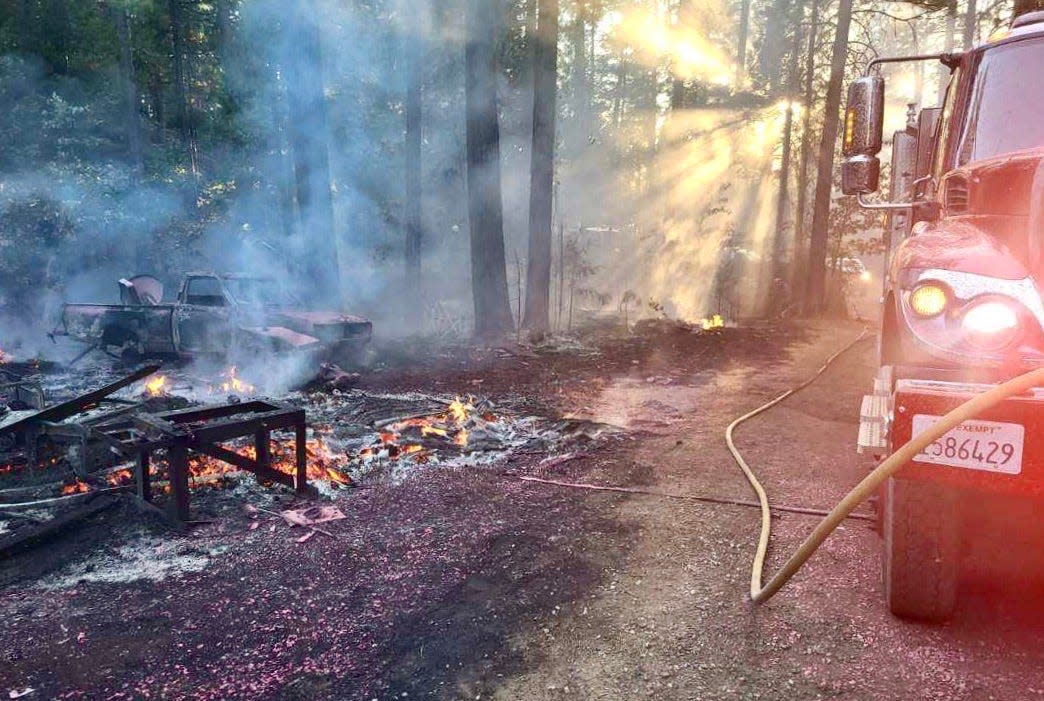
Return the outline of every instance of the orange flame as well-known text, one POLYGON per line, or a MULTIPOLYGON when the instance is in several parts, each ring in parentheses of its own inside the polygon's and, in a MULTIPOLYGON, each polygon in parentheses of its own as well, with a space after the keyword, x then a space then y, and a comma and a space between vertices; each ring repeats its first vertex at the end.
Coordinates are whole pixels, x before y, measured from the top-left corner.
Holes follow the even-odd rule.
POLYGON ((449 432, 445 429, 440 428, 433 426, 426 426, 421 426, 421 432, 422 436, 429 436, 433 435, 441 437, 448 437, 449 432))
POLYGON ((168 378, 163 375, 159 375, 145 384, 145 388, 148 395, 153 397, 165 395, 168 389, 168 378))
POLYGON ((447 410, 447 416, 458 425, 464 424, 468 419, 470 414, 474 409, 473 403, 473 398, 469 397, 466 401, 461 399, 458 395, 450 404, 447 410))
POLYGON ((704 318, 697 322, 702 329, 702 330, 707 331, 723 328, 725 327, 725 322, 722 316, 718 314, 716 314, 709 318, 704 318))
POLYGON ((255 386, 242 381, 237 375, 237 366, 231 366, 223 375, 226 379, 220 386, 222 392, 230 392, 240 394, 247 394, 255 392, 255 386))

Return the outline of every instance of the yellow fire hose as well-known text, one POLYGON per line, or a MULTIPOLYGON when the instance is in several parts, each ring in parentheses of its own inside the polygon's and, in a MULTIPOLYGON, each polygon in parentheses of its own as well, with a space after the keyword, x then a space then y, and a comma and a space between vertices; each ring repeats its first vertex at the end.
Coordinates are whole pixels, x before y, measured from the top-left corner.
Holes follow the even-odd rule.
POLYGON ((1044 368, 1029 372, 997 386, 973 398, 947 414, 929 429, 915 437, 895 451, 847 494, 811 532, 778 572, 763 586, 763 569, 771 532, 771 515, 767 493, 736 447, 733 438, 734 431, 738 426, 775 406, 817 380, 839 356, 867 336, 865 331, 860 337, 835 354, 807 381, 732 422, 726 430, 726 442, 731 453, 757 495, 761 512, 761 527, 757 547, 752 566, 750 594, 752 601, 759 604, 767 601, 777 593, 807 561, 833 531, 867 498, 885 481, 926 447, 956 426, 975 417, 1004 400, 1044 384, 1044 368))

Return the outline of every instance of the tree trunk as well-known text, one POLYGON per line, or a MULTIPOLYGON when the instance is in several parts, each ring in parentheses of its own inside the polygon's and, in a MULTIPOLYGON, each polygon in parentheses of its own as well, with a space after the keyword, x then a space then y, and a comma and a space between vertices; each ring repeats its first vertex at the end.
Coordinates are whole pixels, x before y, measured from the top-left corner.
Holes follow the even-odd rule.
POLYGON ((794 14, 791 7, 791 0, 773 0, 766 10, 766 26, 773 28, 765 34, 759 59, 761 73, 767 80, 767 89, 770 96, 778 95, 783 89, 784 78, 783 73, 783 59, 785 51, 786 36, 785 29, 789 18, 794 14))
POLYGON ((141 128, 137 91, 133 61, 131 33, 131 19, 129 10, 115 6, 112 10, 119 43, 121 80, 123 84, 126 135, 127 139, 128 157, 136 175, 140 176, 143 168, 143 158, 141 128))
POLYGON ((795 295, 803 294, 806 270, 804 252, 806 228, 805 226, 808 192, 809 165, 811 160, 813 103, 815 99, 814 84, 817 36, 819 24, 818 20, 819 0, 813 0, 809 17, 809 33, 804 70, 802 141, 801 147, 799 173, 797 180, 798 193, 795 214, 795 237, 794 260, 791 289, 795 295))
POLYGON ((294 154, 294 169, 300 225, 298 233, 305 252, 304 270, 299 271, 305 278, 306 286, 316 298, 311 301, 333 302, 338 308, 342 305, 337 249, 337 235, 334 218, 329 157, 329 134, 320 39, 312 0, 296 0, 294 10, 288 17, 289 43, 297 48, 287 67, 288 81, 289 138, 294 154))
POLYGON ((833 168, 838 129, 840 105, 852 12, 852 0, 840 0, 836 33, 833 45, 830 76, 825 103, 822 134, 819 149, 812 227, 809 250, 808 285, 805 302, 806 313, 816 313, 822 309, 825 296, 825 261, 827 250, 830 205, 833 186, 833 168))
POLYGON ((219 52, 223 49, 232 38, 232 19, 234 0, 217 0, 214 5, 215 21, 215 43, 216 47, 219 52))
POLYGON ((36 48, 36 31, 37 27, 35 14, 32 10, 31 6, 36 4, 28 0, 18 0, 16 19, 17 35, 18 45, 20 50, 25 53, 29 53, 36 48))
POLYGON ((507 283, 500 170, 500 140, 494 53, 495 38, 499 25, 496 5, 488 0, 467 0, 465 68, 467 167, 467 182, 471 255, 472 286, 475 315, 475 334, 480 338, 492 338, 506 333, 513 329, 507 283))
POLYGON ((189 104, 185 71, 183 32, 180 0, 168 0, 168 4, 172 49, 174 90, 176 98, 177 116, 177 128, 185 145, 189 143, 191 137, 189 119, 189 104))
POLYGON ((272 138, 269 148, 274 162, 272 179, 276 194, 280 225, 284 237, 289 241, 297 234, 297 216, 295 208, 295 196, 296 192, 294 179, 293 147, 289 138, 289 124, 290 120, 288 104, 290 96, 286 73, 272 69, 269 79, 274 88, 274 94, 269 103, 270 131, 272 138))
POLYGON ((613 96, 612 122, 615 129, 619 130, 622 125, 623 115, 623 102, 626 85, 627 66, 625 58, 621 52, 618 58, 615 74, 616 81, 614 87, 613 96))
POLYGON ((412 33, 406 37, 407 70, 405 104, 405 266, 407 278, 414 290, 419 282, 421 270, 422 220, 422 116, 424 50, 422 46, 423 37, 412 33))
POLYGON ((557 53, 559 17, 559 0, 540 0, 538 27, 539 34, 534 53, 534 92, 528 258, 524 326, 533 333, 544 334, 551 328, 549 312, 551 267, 553 199, 557 88, 557 53))
MULTIPOLYGON (((947 11, 945 25, 944 47, 943 48, 944 52, 949 53, 953 51, 955 47, 955 40, 957 13, 958 9, 957 4, 958 0, 947 0, 947 11)), ((943 104, 949 82, 949 77, 951 73, 951 69, 940 63, 937 69, 939 73, 939 81, 938 104, 943 104)))
POLYGON ((579 118, 582 135, 586 135, 587 129, 587 121, 590 116, 590 101, 588 79, 588 67, 586 47, 587 9, 586 0, 576 0, 576 16, 573 27, 573 56, 575 113, 579 118))
POLYGON ((789 200, 789 178, 791 162, 793 122, 793 105, 796 98, 797 89, 801 40, 801 28, 800 15, 794 23, 794 33, 789 65, 788 87, 786 97, 786 101, 779 189, 777 202, 773 254, 772 274, 774 279, 783 278, 787 245, 786 236, 786 217, 789 200))
POLYGON ((976 0, 968 0, 964 17, 963 34, 963 50, 970 50, 976 40, 978 19, 977 10, 977 4, 976 0))
MULTIPOLYGON (((677 71, 677 65, 672 65, 672 77, 670 99, 670 106, 672 111, 684 109, 687 105, 687 92, 686 79, 677 71)), ((675 25, 675 30, 683 34, 689 26, 688 22, 691 9, 691 0, 679 0, 675 25)))
POLYGON ((746 74, 746 59, 749 29, 749 19, 751 7, 751 0, 741 0, 740 10, 738 44, 737 48, 734 85, 734 89, 738 91, 742 89, 746 74))

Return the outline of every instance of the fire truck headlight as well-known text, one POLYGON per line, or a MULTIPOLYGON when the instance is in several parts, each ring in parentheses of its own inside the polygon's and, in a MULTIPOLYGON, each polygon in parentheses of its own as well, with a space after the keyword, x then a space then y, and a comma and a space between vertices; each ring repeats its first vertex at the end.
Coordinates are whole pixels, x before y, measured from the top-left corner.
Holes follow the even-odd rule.
POLYGON ((1012 304, 995 299, 974 303, 964 312, 961 319, 961 327, 968 342, 974 346, 986 350, 998 350, 1010 344, 1018 335, 1020 328, 1019 314, 1012 304))
POLYGON ((945 310, 949 302, 949 296, 945 288, 936 283, 928 282, 917 286, 910 295, 909 304, 914 313, 923 318, 929 318, 937 316, 945 310))

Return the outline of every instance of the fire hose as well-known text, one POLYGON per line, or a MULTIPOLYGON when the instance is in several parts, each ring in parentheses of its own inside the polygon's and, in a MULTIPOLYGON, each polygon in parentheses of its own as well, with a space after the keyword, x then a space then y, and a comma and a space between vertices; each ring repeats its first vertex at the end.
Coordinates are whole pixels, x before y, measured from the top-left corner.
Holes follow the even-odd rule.
POLYGON ((761 604, 773 597, 803 566, 840 524, 883 483, 924 449, 956 426, 979 415, 1005 399, 1044 385, 1044 368, 1031 371, 994 387, 959 406, 944 416, 930 428, 914 437, 896 450, 852 489, 810 533, 777 573, 763 586, 763 571, 771 534, 771 513, 766 492, 755 474, 735 446, 733 435, 736 428, 745 422, 767 411, 813 383, 844 353, 868 335, 865 330, 862 335, 829 358, 811 378, 732 422, 726 430, 726 442, 733 457, 757 495, 761 513, 761 526, 751 573, 750 597, 754 603, 761 604))

